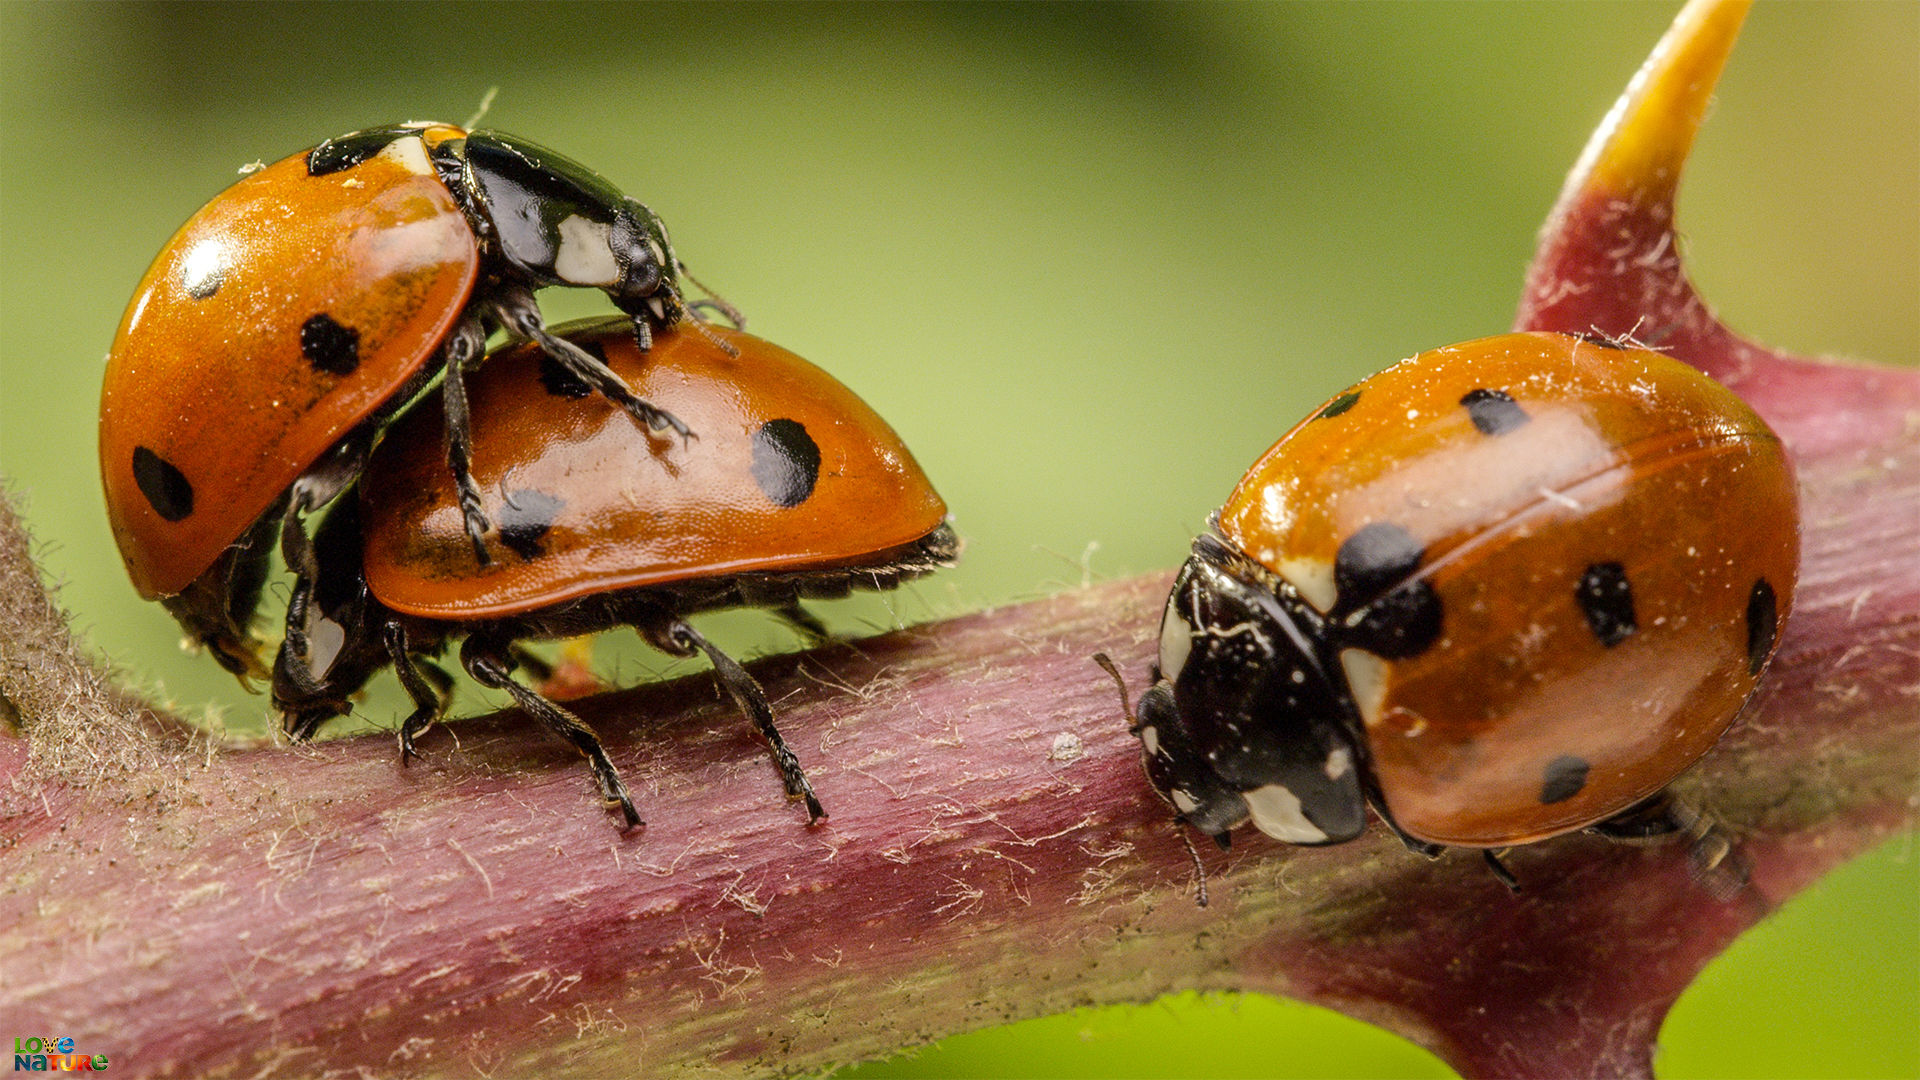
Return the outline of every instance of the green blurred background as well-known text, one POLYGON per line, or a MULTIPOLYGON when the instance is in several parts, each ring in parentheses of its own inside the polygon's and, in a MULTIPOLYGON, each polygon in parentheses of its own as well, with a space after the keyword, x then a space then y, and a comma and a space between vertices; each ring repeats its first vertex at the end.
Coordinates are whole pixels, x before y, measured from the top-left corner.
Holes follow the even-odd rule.
MULTIPOLYGON (((750 327, 832 370, 891 420, 942 490, 970 544, 963 567, 888 599, 827 605, 827 622, 849 633, 1012 601, 1102 578, 1170 567, 1246 465, 1308 407, 1401 355, 1507 328, 1536 229, 1582 143, 1675 12, 1669 3, 1020 6, 106 5, 0 2, 0 312, 0 461, 80 628, 115 664, 159 694, 234 730, 260 730, 263 708, 206 660, 181 655, 171 621, 132 593, 103 520, 93 449, 100 363, 134 283, 175 226, 252 161, 278 159, 334 133, 402 118, 464 120, 498 86, 487 121, 582 159, 663 214, 694 271, 750 315, 750 327)), ((1913 364, 1920 355, 1920 4, 1763 4, 1752 16, 1692 165, 1680 212, 1701 287, 1734 325, 1781 346, 1913 364)), ((1920 1076, 1920 879, 1908 836, 1838 873, 1736 945, 1679 1004, 1661 1042, 1665 1076, 1920 1076)), ((1435 1076, 1447 1071, 1423 1051, 1327 1012, 1268 999, 1179 999, 992 1029, 846 1076, 1435 1076)), ((748 653, 792 645, 763 616, 712 619, 721 640, 748 653)), ((598 663, 623 681, 677 670, 629 641, 603 641, 598 663)), ((603 311, 600 297, 545 293, 556 319, 603 311)), ((390 687, 366 711, 391 723, 390 687)))

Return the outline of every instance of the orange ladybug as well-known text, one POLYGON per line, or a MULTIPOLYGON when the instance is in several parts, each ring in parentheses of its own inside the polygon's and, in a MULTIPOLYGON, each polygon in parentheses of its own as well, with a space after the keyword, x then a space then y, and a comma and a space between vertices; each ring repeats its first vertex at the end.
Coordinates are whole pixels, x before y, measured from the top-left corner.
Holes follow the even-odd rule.
POLYGON ((645 354, 624 324, 602 320, 571 325, 557 332, 703 432, 699 450, 657 466, 649 432, 533 344, 501 349, 469 381, 476 451, 472 466, 489 519, 499 524, 483 563, 468 544, 459 493, 441 458, 440 414, 427 402, 393 424, 368 465, 357 490, 335 504, 314 536, 318 576, 295 587, 274 672, 273 696, 290 734, 303 739, 350 708, 349 700, 379 668, 393 664, 416 706, 398 730, 403 760, 444 707, 448 679, 427 660, 461 637, 460 663, 474 680, 498 690, 588 757, 602 793, 635 826, 641 820, 598 739, 582 720, 511 678, 520 639, 568 637, 631 624, 655 646, 678 657, 706 653, 723 684, 766 739, 790 796, 804 800, 814 821, 825 813, 774 726, 771 706, 753 678, 688 624, 685 615, 723 607, 766 606, 808 633, 819 627, 799 601, 888 588, 954 562, 959 548, 943 503, 895 432, 848 388, 792 353, 736 330, 662 328, 645 354))
POLYGON ((1711 748, 1757 686, 1791 607, 1800 547, 1794 474, 1778 439, 1745 403, 1696 369, 1654 353, 1549 333, 1517 333, 1441 348, 1403 361, 1335 397, 1269 448, 1239 483, 1179 573, 1163 614, 1156 679, 1134 718, 1151 781, 1184 821, 1221 842, 1241 822, 1293 844, 1332 844, 1360 835, 1369 803, 1410 848, 1431 853, 1451 845, 1491 851, 1589 827, 1618 836, 1647 836, 1687 825, 1661 791, 1711 748))
POLYGON ((100 410, 100 457, 110 523, 133 583, 144 597, 162 600, 191 636, 243 679, 260 668, 249 626, 277 530, 290 568, 311 572, 301 515, 328 502, 358 474, 383 419, 445 369, 446 465, 459 485, 465 530, 476 553, 489 526, 468 468, 471 443, 463 375, 479 358, 494 327, 534 341, 575 377, 614 400, 655 433, 691 434, 683 421, 628 391, 600 361, 546 330, 532 290, 551 285, 601 288, 630 316, 639 347, 646 348, 654 327, 676 325, 690 315, 680 287, 683 272, 659 217, 587 168, 521 138, 435 123, 407 123, 350 133, 247 175, 197 212, 161 250, 128 307, 108 358, 100 410))

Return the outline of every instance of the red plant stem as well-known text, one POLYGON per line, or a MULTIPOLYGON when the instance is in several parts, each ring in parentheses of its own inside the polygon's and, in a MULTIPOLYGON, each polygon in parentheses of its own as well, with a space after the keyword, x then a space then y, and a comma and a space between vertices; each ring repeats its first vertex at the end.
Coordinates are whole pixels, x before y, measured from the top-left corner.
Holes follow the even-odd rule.
MULTIPOLYGON (((1088 657, 1105 648, 1130 672, 1144 670, 1167 577, 1153 575, 755 665, 833 818, 809 830, 748 730, 704 675, 578 703, 606 738, 651 824, 627 835, 595 807, 580 763, 511 713, 459 725, 406 770, 385 737, 217 754, 116 729, 113 712, 80 729, 38 719, 11 682, 29 737, 0 739, 8 770, 0 921, 0 1026, 70 1034, 132 1076, 363 1068, 386 1076, 542 1070, 785 1073, 871 1057, 986 1024, 1191 988, 1268 990, 1334 1006, 1409 1035, 1472 1075, 1642 1070, 1658 1020, 1695 971, 1769 908, 1908 819, 1915 782, 1920 628, 1907 576, 1920 566, 1920 451, 1910 439, 1802 462, 1809 522, 1803 596, 1762 702, 1687 782, 1744 837, 1755 885, 1729 905, 1693 886, 1676 847, 1633 849, 1575 836, 1513 853, 1525 892, 1509 896, 1468 852, 1426 863, 1378 832, 1340 849, 1289 849, 1249 836, 1229 855, 1206 851, 1212 907, 1193 905, 1188 857, 1143 779, 1111 685, 1088 657)), ((0 586, 21 586, 19 557, 0 586)))

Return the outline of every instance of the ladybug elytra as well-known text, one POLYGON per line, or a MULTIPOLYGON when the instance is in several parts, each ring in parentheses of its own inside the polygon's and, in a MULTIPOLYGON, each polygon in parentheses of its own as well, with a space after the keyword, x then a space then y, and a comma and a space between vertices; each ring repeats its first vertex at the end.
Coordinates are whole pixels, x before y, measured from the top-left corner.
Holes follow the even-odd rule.
POLYGON ((381 668, 392 664, 416 706, 398 730, 403 757, 444 708, 448 680, 430 661, 458 637, 460 663, 474 680, 500 691, 587 756, 603 794, 635 825, 640 817, 594 732, 576 716, 511 678, 521 639, 567 637, 629 625, 672 656, 707 655, 726 689, 765 737, 791 796, 804 800, 814 820, 825 813, 773 724, 772 708, 754 678, 686 623, 689 613, 739 606, 767 607, 805 631, 819 628, 799 601, 888 588, 954 562, 959 548, 943 503, 894 431, 847 387, 783 348, 734 330, 662 328, 644 355, 624 323, 601 319, 557 330, 648 397, 668 405, 703 433, 699 448, 656 468, 647 430, 531 343, 500 349, 468 380, 477 450, 472 465, 489 519, 498 523, 487 562, 477 560, 465 534, 460 496, 440 457, 440 416, 426 401, 392 424, 361 479, 327 514, 313 538, 318 575, 294 588, 272 693, 292 736, 308 738, 381 668))
POLYGON ((276 536, 296 574, 313 572, 301 516, 329 502, 358 475, 382 422, 444 369, 445 462, 459 486, 465 533, 477 554, 490 524, 470 474, 471 437, 464 378, 495 328, 534 341, 572 376, 612 399, 655 432, 690 436, 686 423, 631 392, 597 359, 547 331, 532 291, 552 285, 600 288, 627 314, 641 349, 655 331, 691 318, 680 291, 683 272, 659 217, 588 169, 524 139, 435 123, 407 123, 350 133, 247 175, 199 210, 163 248, 135 292, 109 354, 101 400, 100 455, 110 523, 133 583, 144 597, 161 600, 195 639, 238 676, 260 673, 250 623, 276 536))
POLYGON ((1134 717, 1149 779, 1185 822, 1222 842, 1242 822, 1292 844, 1333 844, 1361 834, 1369 805, 1414 850, 1499 849, 1583 828, 1633 837, 1684 827, 1660 793, 1728 728, 1759 681, 1791 606, 1800 544, 1793 473, 1776 435, 1736 396, 1693 368, 1651 352, 1547 333, 1515 333, 1422 353, 1355 385, 1300 422, 1255 463, 1194 545, 1164 608, 1156 677, 1134 717))

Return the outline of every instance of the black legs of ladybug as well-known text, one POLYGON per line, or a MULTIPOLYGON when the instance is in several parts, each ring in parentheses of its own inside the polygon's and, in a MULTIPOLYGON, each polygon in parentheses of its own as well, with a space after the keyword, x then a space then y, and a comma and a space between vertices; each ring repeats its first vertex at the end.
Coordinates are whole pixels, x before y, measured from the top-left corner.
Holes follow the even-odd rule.
POLYGON ((489 524, 482 508, 480 491, 471 471, 471 426, 469 402, 465 385, 465 374, 478 364, 484 353, 485 331, 478 317, 463 317, 444 347, 443 399, 445 416, 445 449, 447 462, 454 477, 465 528, 480 566, 491 563, 482 540, 489 524))
POLYGON ((1519 880, 1501 860, 1500 854, 1505 850, 1481 849, 1485 864, 1498 880, 1512 893, 1517 893, 1521 890, 1519 880))
POLYGON ((807 647, 814 647, 828 643, 832 638, 825 625, 797 602, 792 602, 775 609, 771 612, 803 639, 807 647))
POLYGON ((281 520, 281 550, 289 570, 304 580, 315 580, 318 572, 312 548, 303 524, 305 515, 329 503, 356 480, 366 465, 378 429, 372 424, 363 424, 330 449, 323 458, 299 477, 290 488, 288 502, 281 520))
POLYGON ((803 801, 809 813, 809 825, 828 817, 806 778, 797 758, 787 746, 775 726, 772 707, 759 683, 735 661, 707 640, 682 619, 667 618, 640 626, 653 644, 672 655, 691 656, 698 650, 707 656, 721 682, 742 712, 752 721, 768 745, 769 751, 781 774, 788 797, 803 801))
MULTIPOLYGON (((685 443, 697 438, 680 419, 637 396, 604 362, 572 342, 548 332, 532 291, 522 286, 507 286, 497 289, 484 313, 514 334, 531 340, 571 375, 620 406, 653 433, 674 432, 685 443)), ((491 563, 483 538, 490 525, 483 508, 480 490, 472 474, 471 412, 465 376, 485 358, 486 325, 477 313, 462 318, 444 345, 442 394, 446 419, 445 454, 455 482, 466 531, 479 565, 491 563)), ((642 349, 650 347, 651 331, 644 315, 633 318, 642 349)))
POLYGON ((1689 865, 1696 883, 1722 902, 1736 896, 1747 886, 1751 870, 1729 836, 1712 819, 1663 790, 1609 819, 1592 826, 1587 831, 1627 844, 1655 844, 1683 840, 1688 843, 1689 865))
POLYGON ((386 651, 399 679, 416 707, 399 728, 398 740, 403 766, 417 755, 414 745, 415 738, 433 724, 445 711, 451 692, 451 681, 444 672, 430 665, 425 669, 438 675, 430 686, 429 679, 415 663, 406 631, 402 624, 396 621, 384 626, 383 637, 386 651))
MULTIPOLYGON (((1196 882, 1195 906, 1204 908, 1210 905, 1204 866, 1190 837, 1187 822, 1183 814, 1177 812, 1172 818, 1175 828, 1190 858, 1196 882)), ((1091 659, 1111 677, 1117 689, 1123 714, 1128 721, 1130 733, 1139 735, 1139 722, 1129 696, 1123 676, 1109 656, 1103 652, 1096 652, 1091 659)), ((1227 831, 1211 834, 1217 846, 1223 851, 1230 850, 1230 837, 1227 831)), ((1154 681, 1158 681, 1159 672, 1157 663, 1152 673, 1154 681)))
POLYGON ((643 824, 622 781, 594 731, 576 716, 511 678, 513 662, 503 644, 478 636, 467 638, 461 650, 461 664, 475 680, 485 686, 506 691, 521 709, 572 745, 587 758, 603 797, 610 804, 618 804, 629 828, 643 824))
MULTIPOLYGON (((661 433, 671 430, 685 442, 696 438, 688 427, 676 417, 638 397, 606 364, 572 342, 549 333, 531 292, 525 288, 511 287, 499 290, 492 303, 495 315, 510 331, 537 343, 546 354, 579 380, 619 405, 651 431, 661 433)), ((641 342, 642 348, 651 347, 649 330, 648 337, 641 342)), ((644 325, 645 319, 636 317, 636 325, 644 325)))

